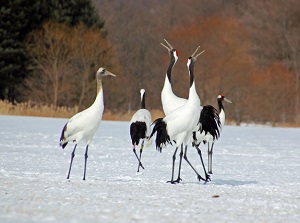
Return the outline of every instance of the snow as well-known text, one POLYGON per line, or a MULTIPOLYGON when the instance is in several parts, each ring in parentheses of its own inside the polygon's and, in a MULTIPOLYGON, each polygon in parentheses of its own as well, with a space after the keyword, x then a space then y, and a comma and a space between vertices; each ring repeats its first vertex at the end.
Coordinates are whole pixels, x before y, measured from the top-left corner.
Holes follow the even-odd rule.
MULTIPOLYGON (((63 151, 59 146, 60 133, 67 119, 0 116, 0 222, 273 222, 300 222, 300 129, 295 128, 245 127, 225 126, 220 139, 214 146, 212 181, 206 184, 197 180, 196 175, 184 160, 182 167, 182 183, 174 185, 165 182, 171 178, 172 155, 175 148, 170 145, 159 154, 155 149, 154 144, 144 150, 142 162, 146 169, 136 173, 138 163, 132 151, 129 133, 129 122, 121 122, 103 121, 95 135, 89 150, 86 181, 81 180, 83 176, 85 144, 78 144, 70 179, 66 180, 73 143, 69 143, 63 151)), ((189 146, 188 155, 190 160, 199 171, 201 170, 200 160, 195 149, 189 146)), ((207 161, 207 147, 202 145, 203 160, 207 161)), ((174 173, 177 178, 177 165, 174 173)))

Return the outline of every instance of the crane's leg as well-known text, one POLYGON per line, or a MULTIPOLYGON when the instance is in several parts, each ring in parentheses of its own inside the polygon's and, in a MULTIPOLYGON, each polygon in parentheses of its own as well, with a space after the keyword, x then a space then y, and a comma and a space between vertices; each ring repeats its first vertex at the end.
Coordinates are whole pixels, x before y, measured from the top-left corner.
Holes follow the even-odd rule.
POLYGON ((67 179, 69 179, 72 165, 73 159, 75 155, 75 152, 77 145, 76 143, 72 153, 71 154, 71 159, 68 173, 67 179))
POLYGON ((176 157, 176 155, 178 148, 177 146, 176 148, 172 158, 173 161, 172 166, 172 176, 170 181, 167 181, 167 183, 174 183, 174 179, 173 181, 174 177, 174 168, 176 157))
POLYGON ((212 142, 211 148, 209 142, 208 144, 208 173, 211 174, 212 174, 212 158, 213 150, 214 142, 212 142))
POLYGON ((85 159, 84 172, 83 180, 85 180, 86 174, 87 159, 88 157, 88 144, 86 147, 85 155, 85 159))
POLYGON ((177 180, 174 181, 177 183, 179 183, 182 179, 180 177, 181 172, 181 168, 183 153, 183 143, 181 146, 181 151, 179 155, 180 155, 179 165, 178 176, 177 180))
POLYGON ((140 148, 140 152, 139 161, 138 168, 137 172, 139 172, 140 165, 144 170, 144 168, 141 163, 141 158, 144 146, 144 140, 143 140, 140 148))
POLYGON ((184 158, 186 161, 194 171, 196 174, 199 181, 202 180, 206 182, 206 178, 205 180, 196 170, 192 165, 188 159, 187 156, 187 147, 186 145, 184 156, 184 158))
POLYGON ((207 182, 211 180, 210 177, 210 175, 208 175, 205 167, 202 155, 202 153, 198 146, 196 146, 196 148, 200 157, 201 162, 203 167, 206 179, 205 181, 207 182))
POLYGON ((139 163, 139 167, 140 165, 144 170, 144 168, 136 152, 135 145, 134 146, 133 151, 139 163))

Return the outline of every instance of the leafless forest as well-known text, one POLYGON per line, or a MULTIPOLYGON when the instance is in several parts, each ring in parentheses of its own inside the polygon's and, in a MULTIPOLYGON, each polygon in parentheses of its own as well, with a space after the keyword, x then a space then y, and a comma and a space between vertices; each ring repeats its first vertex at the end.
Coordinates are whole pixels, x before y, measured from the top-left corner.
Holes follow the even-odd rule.
MULTIPOLYGON (((117 89, 113 89, 117 94, 111 95, 111 100, 105 102, 113 109, 137 109, 139 102, 138 91, 142 86, 147 92, 147 105, 151 108, 160 108, 160 94, 169 60, 168 51, 159 44, 166 38, 179 52, 179 59, 174 69, 173 80, 174 92, 183 97, 187 97, 188 89, 188 73, 186 67, 186 60, 198 45, 206 51, 198 60, 195 67, 197 88, 202 104, 212 104, 216 106, 216 98, 218 94, 223 93, 235 103, 225 106, 229 118, 238 122, 270 122, 274 124, 278 122, 300 122, 299 95, 300 57, 300 2, 296 0, 282 1, 278 0, 268 1, 252 0, 248 1, 234 0, 214 0, 210 1, 200 0, 133 0, 123 1, 93 0, 99 12, 105 20, 109 38, 119 65, 116 71, 119 75, 117 89)), ((106 95, 113 91, 108 87, 106 95)))
MULTIPOLYGON (((53 69, 47 78, 55 78, 55 72, 64 72, 64 76, 56 79, 57 84, 51 85, 52 90, 48 92, 49 86, 41 87, 46 103, 57 105, 65 104, 83 107, 91 103, 95 96, 95 87, 93 80, 89 75, 90 67, 83 67, 91 62, 98 66, 105 66, 117 75, 117 78, 107 78, 104 82, 104 89, 106 109, 112 112, 125 112, 139 108, 139 88, 146 88, 146 106, 150 109, 161 109, 160 95, 169 61, 168 51, 159 44, 166 38, 179 52, 179 59, 173 71, 172 83, 174 91, 178 96, 187 97, 188 91, 188 72, 186 66, 187 59, 199 45, 206 52, 198 58, 195 66, 197 90, 203 105, 210 104, 217 106, 217 96, 222 93, 234 103, 225 105, 226 114, 229 119, 237 123, 246 122, 269 123, 300 123, 300 90, 299 86, 300 72, 300 1, 296 0, 283 1, 279 0, 268 1, 252 0, 184 0, 93 0, 101 18, 105 20, 105 30, 101 33, 79 27, 70 31, 65 27, 58 27, 60 31, 52 31, 58 28, 50 23, 44 24, 44 34, 38 39, 39 32, 32 35, 34 45, 28 43, 28 50, 39 63, 41 71, 46 62, 38 59, 43 47, 38 41, 46 36, 55 35, 57 39, 68 38, 69 47, 53 46, 52 55, 47 51, 47 57, 62 55, 60 70, 53 69), (81 74, 77 76, 75 71, 62 64, 68 64, 63 58, 74 60, 81 74), (73 53, 71 57, 64 57, 63 49, 73 53), (60 91, 71 92, 65 95, 60 91), (102 57, 99 65, 98 57, 102 57), (64 87, 58 87, 62 82, 64 87), (73 95, 79 95, 74 99, 73 95)), ((36 89, 34 84, 40 84, 33 80, 27 80, 27 89, 36 89)), ((34 100, 38 93, 29 91, 26 93, 34 100)))

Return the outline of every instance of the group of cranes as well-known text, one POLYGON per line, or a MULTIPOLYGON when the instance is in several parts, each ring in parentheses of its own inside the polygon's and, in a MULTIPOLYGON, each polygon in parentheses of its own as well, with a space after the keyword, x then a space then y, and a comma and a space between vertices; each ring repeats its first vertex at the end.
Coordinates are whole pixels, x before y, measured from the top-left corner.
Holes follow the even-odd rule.
POLYGON ((172 144, 173 141, 177 145, 173 155, 172 172, 170 183, 179 183, 181 179, 180 175, 182 160, 183 157, 197 175, 198 180, 202 180, 206 182, 210 180, 210 177, 206 171, 198 141, 204 141, 209 134, 214 139, 212 140, 218 139, 221 126, 219 115, 216 109, 209 105, 202 107, 200 101, 200 99, 196 91, 194 77, 194 67, 197 57, 205 51, 196 54, 200 46, 195 51, 188 59, 187 64, 190 80, 190 86, 188 99, 180 98, 175 95, 172 90, 171 77, 172 69, 178 59, 178 51, 169 43, 165 40, 167 45, 161 44, 170 52, 170 63, 168 67, 163 89, 161 95, 162 106, 166 117, 155 120, 153 130, 150 136, 151 138, 156 132, 156 147, 160 152, 167 143, 172 144), (204 178, 199 174, 187 158, 187 149, 190 142, 197 146, 196 148, 198 152, 205 174, 204 178), (174 167, 176 158, 176 154, 179 146, 181 147, 181 151, 179 155, 180 158, 179 163, 178 176, 176 180, 174 180, 174 167), (184 154, 183 151, 184 146, 185 147, 184 154))
MULTIPOLYGON (((211 177, 207 174, 212 172, 212 154, 214 142, 218 139, 225 121, 225 114, 222 102, 224 100, 231 103, 224 95, 219 95, 218 98, 219 113, 213 106, 209 105, 201 106, 200 99, 197 93, 195 84, 194 67, 196 60, 204 51, 198 52, 200 45, 188 59, 187 65, 189 76, 189 94, 187 99, 178 97, 173 93, 171 81, 172 73, 173 68, 178 59, 178 51, 174 48, 165 40, 166 45, 161 43, 168 51, 170 55, 170 62, 167 71, 163 88, 161 94, 162 107, 166 117, 157 119, 152 123, 153 129, 151 133, 151 113, 146 109, 145 102, 145 89, 140 89, 141 99, 141 107, 132 117, 130 124, 130 134, 134 153, 138 161, 138 171, 144 167, 141 162, 141 159, 145 141, 147 146, 151 145, 152 138, 156 132, 155 144, 157 150, 161 152, 163 147, 173 143, 175 144, 176 148, 173 155, 172 172, 170 183, 178 183, 182 180, 180 175, 181 171, 182 157, 187 162, 197 175, 198 180, 209 181, 211 177), (187 149, 190 143, 197 149, 206 177, 202 177, 196 170, 187 158, 187 149), (199 146, 201 142, 208 144, 208 173, 206 171, 201 152, 199 146), (178 177, 174 181, 174 174, 176 155, 180 146, 178 177), (141 141, 139 157, 136 152, 136 148, 141 141)), ((71 159, 67 179, 69 179, 74 156, 77 145, 83 138, 86 142, 84 171, 83 180, 86 180, 86 170, 88 154, 88 147, 93 137, 101 122, 104 108, 102 81, 102 77, 110 75, 111 76, 117 76, 102 67, 96 72, 97 86, 97 95, 93 104, 85 110, 75 115, 67 122, 62 131, 60 139, 60 145, 63 149, 71 141, 75 142, 75 146, 71 155, 71 159)))

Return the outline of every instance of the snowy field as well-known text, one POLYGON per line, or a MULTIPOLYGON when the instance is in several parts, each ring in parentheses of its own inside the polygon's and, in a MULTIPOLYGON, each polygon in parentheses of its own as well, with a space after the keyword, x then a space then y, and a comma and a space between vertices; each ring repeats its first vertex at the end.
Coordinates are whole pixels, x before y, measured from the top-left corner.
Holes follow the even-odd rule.
MULTIPOLYGON (((82 180, 83 174, 85 143, 79 144, 73 164, 70 180, 66 180, 73 144, 69 143, 63 151, 59 146, 60 133, 67 119, 38 118, 9 116, 0 116, 0 222, 194 222, 300 222, 300 129, 259 127, 242 127, 226 126, 219 141, 215 145, 213 160, 213 172, 210 183, 198 182, 195 174, 184 160, 182 168, 182 183, 173 185, 165 182, 171 178, 172 155, 175 148, 168 146, 161 154, 156 151, 154 145, 144 150, 142 162, 146 169, 137 173, 137 161, 132 151, 129 133, 129 122, 102 122, 90 146, 87 168, 87 181, 82 180)), ((197 169, 201 171, 201 165, 195 149, 190 147, 188 156, 197 169)), ((202 145, 204 160, 207 161, 207 147, 202 145)))

